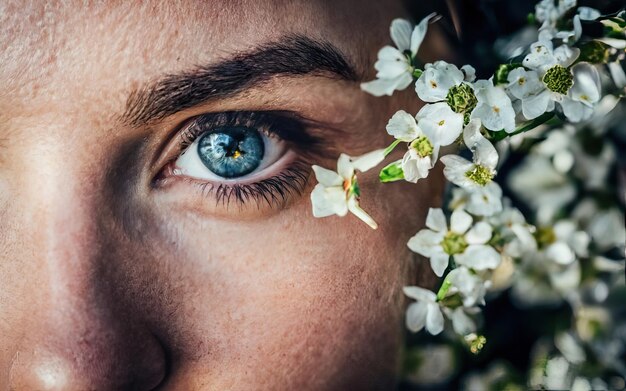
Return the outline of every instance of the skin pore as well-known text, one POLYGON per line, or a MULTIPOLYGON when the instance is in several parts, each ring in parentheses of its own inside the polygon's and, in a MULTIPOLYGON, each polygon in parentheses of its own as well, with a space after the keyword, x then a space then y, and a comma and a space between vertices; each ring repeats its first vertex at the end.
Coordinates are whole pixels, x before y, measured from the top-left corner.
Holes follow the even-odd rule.
MULTIPOLYGON (((316 164, 334 169, 339 151, 355 156, 389 144, 384 128, 395 107, 420 108, 411 90, 388 98, 372 98, 359 90, 359 82, 373 78, 372 66, 378 48, 388 43, 388 22, 404 13, 400 3, 373 1, 294 1, 128 2, 30 2, 9 0, 0 5, 0 302, 0 390, 163 389, 249 390, 254 389, 390 389, 396 379, 403 329, 404 300, 400 287, 425 276, 406 246, 407 239, 419 229, 428 207, 439 204, 443 183, 440 172, 415 185, 398 183, 377 187, 377 169, 360 176, 363 206, 382 227, 374 232, 353 216, 313 219, 309 195, 315 183, 309 165, 316 164), (162 182, 164 168, 180 154, 180 132, 193 118, 206 114, 238 111, 289 112, 307 123, 307 130, 319 143, 313 147, 293 146, 293 161, 306 169, 306 183, 275 201, 219 202, 200 180, 170 175, 162 182), (224 95, 208 89, 206 99, 177 107, 151 119, 126 117, 131 99, 169 76, 195 71, 273 43, 284 42, 295 35, 330 44, 354 69, 354 81, 326 70, 297 74, 282 72, 224 95)), ((279 174, 289 161, 260 173, 259 180, 279 174)))

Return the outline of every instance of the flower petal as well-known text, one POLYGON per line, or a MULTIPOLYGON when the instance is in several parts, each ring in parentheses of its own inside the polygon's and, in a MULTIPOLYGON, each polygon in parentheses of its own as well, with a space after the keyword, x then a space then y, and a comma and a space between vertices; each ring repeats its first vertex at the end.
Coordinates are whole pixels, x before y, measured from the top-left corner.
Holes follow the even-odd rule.
POLYGON ((369 214, 368 214, 360 207, 358 202, 355 197, 351 197, 348 201, 347 206, 349 211, 353 213, 357 217, 367 224, 373 229, 377 229, 378 225, 369 214))
POLYGON ((457 263, 468 267, 477 270, 495 269, 501 263, 501 256, 493 247, 486 245, 470 245, 465 251, 464 253, 455 255, 455 260, 457 263))
POLYGON ((464 73, 465 77, 464 76, 464 81, 471 83, 475 81, 476 77, 476 71, 474 67, 468 64, 461 67, 461 71, 464 73))
POLYGON ((412 83, 413 79, 411 73, 406 72, 392 79, 376 79, 372 81, 363 83, 360 86, 362 90, 374 96, 379 97, 385 95, 391 96, 395 90, 404 90, 412 83))
POLYGON ((481 127, 481 123, 479 119, 472 119, 465 128, 463 132, 463 137, 465 145, 474 153, 474 162, 484 166, 492 170, 496 168, 499 159, 497 151, 493 144, 482 135, 480 131, 481 127))
POLYGON ((343 216, 347 215, 348 207, 345 197, 345 193, 342 188, 334 187, 325 187, 321 184, 317 184, 311 194, 312 209, 314 217, 324 217, 336 214, 336 215, 343 216))
POLYGON ((495 181, 491 181, 484 186, 473 189, 470 191, 463 189, 462 190, 467 192, 469 199, 464 208, 470 213, 479 216, 492 216, 502 211, 503 207, 502 202, 502 191, 499 185, 495 181))
POLYGON ((491 239, 492 235, 492 229, 491 225, 486 222, 482 221, 477 223, 469 230, 465 236, 466 240, 468 244, 484 244, 491 239))
POLYGON ((437 102, 445 100, 450 88, 463 82, 465 76, 454 64, 450 64, 444 61, 438 61, 433 64, 428 64, 422 74, 415 83, 415 89, 420 99, 426 102, 437 102))
POLYGON ((472 217, 466 212, 463 209, 459 208, 454 210, 451 216, 450 225, 450 231, 460 234, 464 234, 470 227, 472 223, 472 217))
POLYGON ((410 49, 411 43, 411 38, 412 26, 410 22, 406 20, 402 19, 394 19, 391 24, 390 29, 390 33, 392 40, 398 49, 403 52, 410 49))
POLYGON ((611 62, 608 64, 608 68, 614 83, 617 88, 621 89, 626 87, 626 73, 622 67, 619 62, 611 62))
POLYGON ((522 100, 522 112, 525 118, 529 120, 534 119, 538 117, 548 111, 550 107, 551 97, 550 91, 544 90, 538 94, 530 95, 526 98, 522 100))
POLYGON ((560 46, 554 50, 554 56, 560 65, 567 68, 574 63, 580 54, 580 49, 564 44, 560 46))
POLYGON ((559 264, 565 265, 570 264, 575 261, 576 258, 574 253, 570 247, 565 243, 561 242, 557 242, 550 245, 546 250, 546 256, 550 259, 559 264))
POLYGON ((391 46, 385 46, 378 51, 378 59, 374 65, 374 67, 377 71, 376 78, 383 79, 393 79, 404 73, 410 73, 411 68, 404 53, 391 46))
POLYGON ((354 167, 352 164, 351 158, 348 154, 341 153, 338 159, 337 166, 337 173, 345 180, 349 180, 351 181, 354 174, 354 167))
POLYGON ((417 332, 424 328, 428 311, 428 303, 419 301, 421 302, 412 303, 408 306, 406 316, 406 328, 413 332, 417 332))
POLYGON ((452 312, 451 317, 452 322, 455 333, 462 335, 466 335, 476 331, 476 324, 464 311, 463 307, 459 307, 452 312))
POLYGON ((436 294, 429 290, 420 287, 414 286, 403 286, 403 292, 406 296, 418 301, 432 302, 436 302, 436 294))
POLYGON ((417 113, 418 125, 425 135, 426 135, 433 145, 440 146, 446 146, 454 143, 462 131, 464 118, 462 114, 456 113, 444 102, 439 102, 432 104, 427 104, 417 113))
POLYGON ((399 140, 406 142, 410 142, 417 138, 421 133, 417 125, 415 118, 410 114, 403 110, 396 112, 389 121, 386 127, 388 134, 399 140))
POLYGON ((378 150, 372 151, 358 157, 352 158, 352 167, 361 172, 365 172, 381 163, 385 157, 384 149, 380 149, 378 150))
POLYGON ((447 224, 445 216, 443 210, 440 208, 430 208, 426 220, 426 226, 436 232, 443 232, 447 231, 447 224))
POLYGON ((428 332, 432 335, 436 335, 442 332, 444 327, 444 320, 443 315, 438 304, 436 303, 429 303, 428 306, 426 320, 426 328, 428 332))
POLYGON ((473 181, 466 176, 466 173, 473 168, 473 164, 465 159, 457 155, 447 155, 440 158, 441 162, 445 164, 444 170, 444 174, 447 179, 458 186, 465 188, 473 188, 477 186, 473 181))
POLYGON ((434 254, 444 252, 440 246, 441 241, 443 240, 444 234, 443 232, 435 232, 428 229, 422 229, 407 241, 407 245, 410 250, 426 257, 430 257, 434 254))
POLYGON ((433 271, 438 277, 442 277, 444 272, 449 264, 449 260, 450 256, 443 252, 439 252, 431 255, 430 258, 430 266, 433 271))
POLYGON ((590 107, 583 103, 584 102, 574 100, 566 96, 560 103, 563 113, 571 123, 577 123, 590 118, 593 114, 593 107, 590 107))
POLYGON ((401 164, 405 180, 409 182, 416 183, 420 179, 425 178, 429 175, 429 170, 433 167, 432 158, 429 156, 423 158, 419 156, 411 150, 408 150, 405 154, 402 160, 401 164))
POLYGON ((343 182, 343 178, 335 172, 319 166, 313 164, 312 168, 315 174, 316 178, 318 182, 326 187, 342 186, 343 182))
POLYGON ((431 13, 420 21, 420 22, 414 29, 411 36, 410 43, 410 50, 413 55, 417 54, 420 47, 427 32, 428 25, 431 20, 436 16, 436 13, 431 13))

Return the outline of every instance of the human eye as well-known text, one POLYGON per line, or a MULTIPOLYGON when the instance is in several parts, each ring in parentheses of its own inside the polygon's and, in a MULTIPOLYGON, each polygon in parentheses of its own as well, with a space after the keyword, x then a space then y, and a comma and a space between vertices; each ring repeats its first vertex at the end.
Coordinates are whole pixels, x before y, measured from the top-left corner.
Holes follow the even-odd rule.
POLYGON ((241 207, 251 203, 257 207, 284 207, 292 198, 301 194, 307 185, 312 157, 319 141, 309 134, 307 121, 290 112, 266 111, 231 111, 227 112, 202 114, 189 120, 182 127, 174 141, 177 145, 170 159, 155 180, 155 186, 162 188, 194 184, 204 198, 214 198, 216 206, 227 208, 234 202, 241 207))

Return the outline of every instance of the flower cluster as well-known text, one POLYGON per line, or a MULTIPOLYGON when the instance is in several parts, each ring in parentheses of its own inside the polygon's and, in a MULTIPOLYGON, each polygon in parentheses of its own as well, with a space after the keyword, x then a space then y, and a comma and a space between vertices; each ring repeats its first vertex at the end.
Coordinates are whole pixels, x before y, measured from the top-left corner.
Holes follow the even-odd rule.
MULTIPOLYGON (((623 66, 626 53, 626 11, 606 16, 588 7, 576 8, 576 0, 542 0, 536 5, 537 39, 522 55, 499 66, 489 79, 477 79, 475 68, 438 61, 418 67, 417 54, 429 26, 438 19, 431 14, 413 28, 407 20, 394 20, 389 31, 395 46, 385 46, 378 54, 376 80, 362 84, 362 90, 380 97, 412 86, 424 105, 416 114, 398 110, 386 125, 386 132, 395 139, 387 149, 375 151, 357 159, 341 155, 336 172, 313 166, 319 183, 311 195, 314 216, 345 215, 350 211, 374 228, 377 224, 358 206, 359 191, 354 170, 363 172, 380 164, 399 144, 407 148, 402 158, 387 164, 379 173, 380 182, 406 181, 414 184, 427 177, 439 160, 452 190, 446 210, 430 208, 424 228, 411 237, 407 244, 410 250, 428 259, 434 274, 442 279, 437 292, 415 286, 404 287, 404 294, 414 301, 407 307, 406 327, 414 333, 423 329, 434 335, 450 330, 477 351, 486 342, 478 333, 481 308, 489 295, 508 290, 520 307, 566 301, 573 310, 576 321, 573 329, 555 336, 555 350, 538 353, 551 369, 568 372, 556 381, 545 374, 528 382, 531 386, 566 389, 576 384, 593 385, 599 382, 576 374, 588 351, 597 353, 612 342, 613 356, 626 353, 626 339, 616 346, 612 335, 626 332, 596 318, 603 327, 602 337, 585 335, 584 317, 611 318, 597 308, 618 287, 624 287, 624 251, 626 232, 624 225, 624 199, 608 184, 615 173, 617 151, 605 133, 625 116, 626 77, 623 66), (504 178, 496 177, 508 154, 523 154, 520 164, 504 178), (519 210, 504 196, 500 184, 505 184, 523 204, 519 210), (600 26, 603 33, 590 38, 584 34, 586 24, 600 26)), ((626 367, 609 360, 604 363, 626 378, 626 367)))

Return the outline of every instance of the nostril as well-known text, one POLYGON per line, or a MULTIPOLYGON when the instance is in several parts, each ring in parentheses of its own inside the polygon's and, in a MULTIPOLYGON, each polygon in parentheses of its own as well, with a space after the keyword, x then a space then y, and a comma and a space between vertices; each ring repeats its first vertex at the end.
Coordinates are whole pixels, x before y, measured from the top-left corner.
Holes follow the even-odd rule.
POLYGON ((138 357, 144 362, 138 364, 139 371, 132 387, 133 390, 144 391, 154 390, 166 382, 169 370, 169 358, 165 348, 159 339, 153 334, 149 344, 143 354, 138 357))

